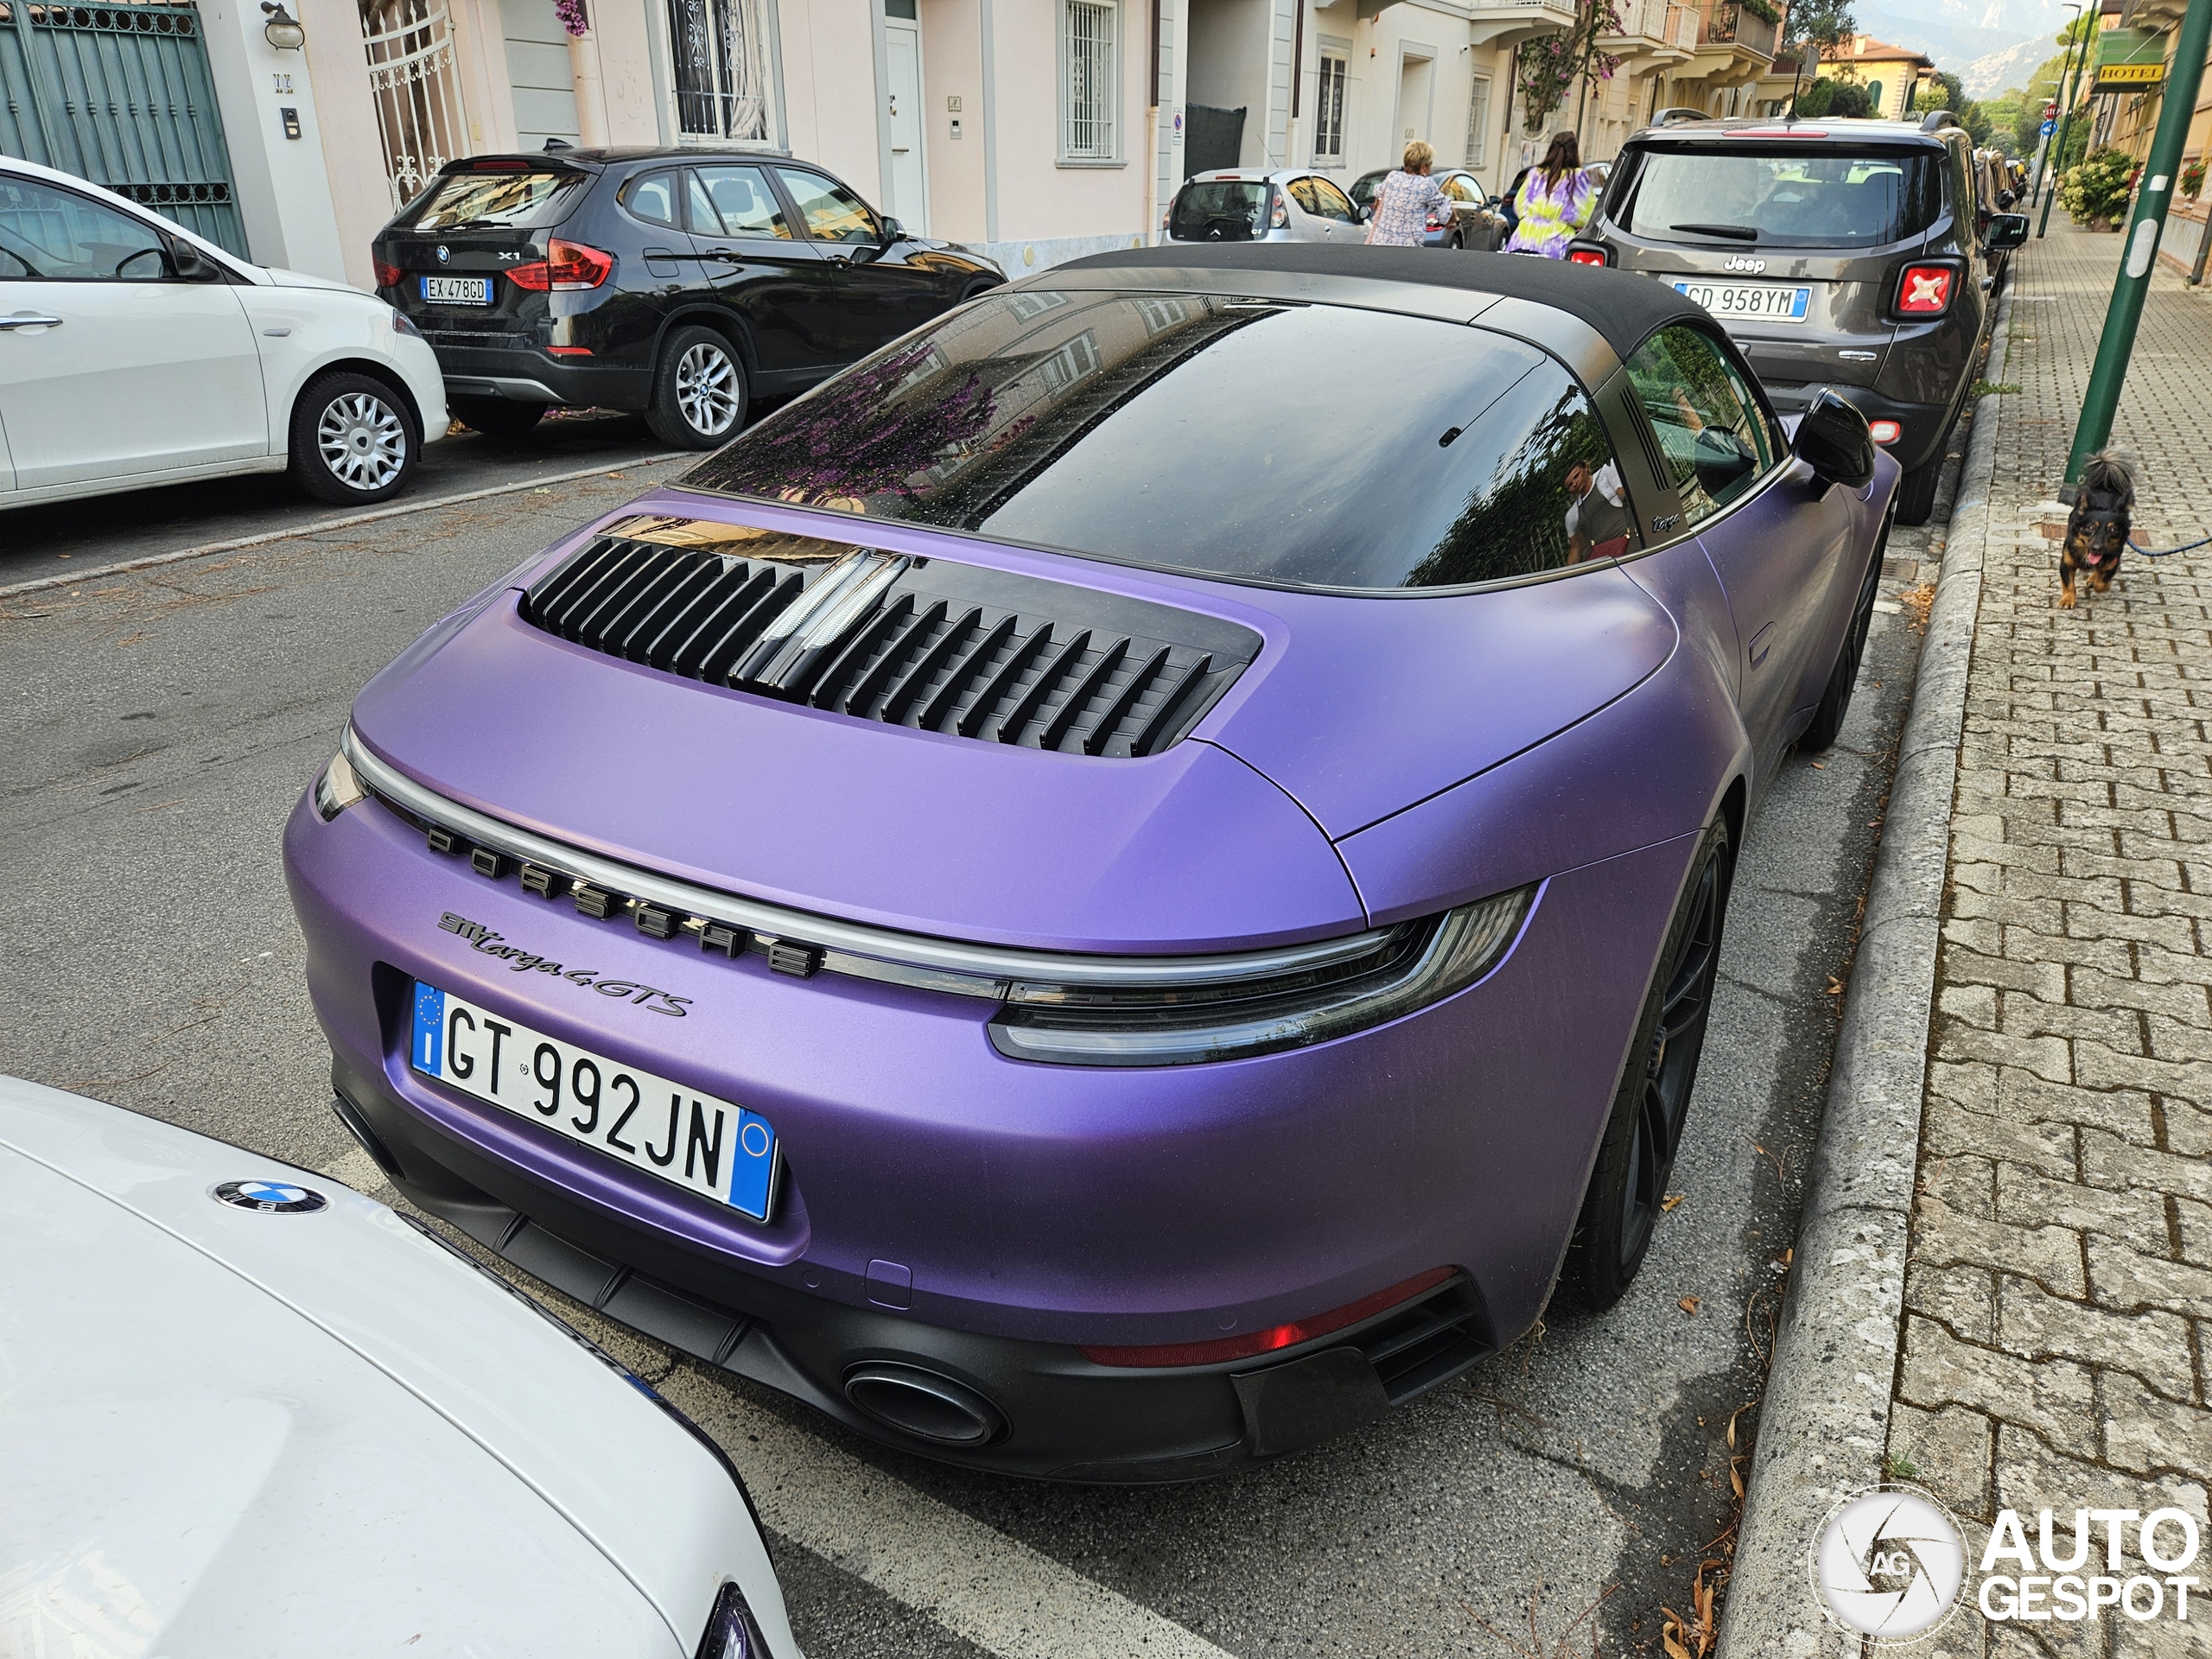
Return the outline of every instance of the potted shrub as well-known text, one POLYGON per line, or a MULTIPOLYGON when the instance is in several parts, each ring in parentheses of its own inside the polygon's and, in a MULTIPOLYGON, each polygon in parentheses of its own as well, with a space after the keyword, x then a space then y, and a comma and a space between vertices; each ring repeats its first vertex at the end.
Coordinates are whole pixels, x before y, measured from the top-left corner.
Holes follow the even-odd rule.
POLYGON ((2059 200, 2075 222, 2097 231, 2109 231, 2126 207, 2137 168, 2133 158, 2126 151, 2112 145, 2094 152, 2065 175, 2059 188, 2059 200))

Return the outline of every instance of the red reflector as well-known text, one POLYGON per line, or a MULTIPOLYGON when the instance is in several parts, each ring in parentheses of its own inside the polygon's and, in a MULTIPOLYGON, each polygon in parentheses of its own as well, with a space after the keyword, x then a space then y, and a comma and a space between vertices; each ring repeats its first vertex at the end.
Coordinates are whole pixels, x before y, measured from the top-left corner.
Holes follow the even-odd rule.
POLYGON ((531 168, 531 163, 518 160, 486 160, 472 163, 466 170, 473 172, 510 171, 525 171, 531 168))
POLYGON ((1256 1332, 1197 1343, 1150 1346, 1082 1346, 1079 1351, 1096 1363, 1123 1367, 1179 1367, 1221 1363, 1279 1351, 1351 1325, 1446 1281, 1459 1272, 1454 1267, 1435 1268, 1329 1313, 1256 1332))
POLYGON ((379 288, 397 287, 402 282, 404 274, 399 268, 379 260, 373 260, 372 264, 376 286, 379 288))
POLYGON ((1773 128, 1731 130, 1725 136, 1732 137, 1794 137, 1816 139, 1826 138, 1828 135, 1826 130, 1798 128, 1792 126, 1773 128))
POLYGON ((1569 250, 1567 257, 1568 262, 1588 266, 1604 266, 1606 262, 1605 254, 1598 250, 1582 249, 1569 250))
POLYGON ((1869 423, 1869 433, 1873 441, 1878 444, 1887 445, 1897 442, 1901 435, 1901 427, 1897 422, 1891 420, 1878 420, 1869 423))
POLYGON ((1940 315, 1948 309, 1957 273, 1952 267, 1934 265, 1908 265, 1901 274, 1896 308, 1901 315, 1940 315))
POLYGON ((573 346, 550 346, 545 348, 550 354, 558 356, 582 356, 592 354, 590 348, 573 346))

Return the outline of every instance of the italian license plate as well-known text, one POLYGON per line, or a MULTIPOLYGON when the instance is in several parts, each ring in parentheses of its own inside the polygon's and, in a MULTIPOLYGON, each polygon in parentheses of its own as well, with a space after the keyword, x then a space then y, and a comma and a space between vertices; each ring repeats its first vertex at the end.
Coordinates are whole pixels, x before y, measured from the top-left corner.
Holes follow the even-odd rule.
POLYGON ((410 1062, 415 1070, 487 1104, 499 1107, 652 1176, 721 1203, 757 1221, 770 1217, 777 1194, 780 1146, 771 1124, 754 1112, 550 1038, 424 982, 415 983, 410 1062))
POLYGON ((426 302, 487 306, 492 303, 492 280, 488 278, 425 276, 420 278, 422 297, 426 302))
POLYGON ((1671 286, 1719 318, 1741 317, 1775 321, 1802 322, 1807 320, 1811 290, 1805 287, 1788 287, 1777 284, 1675 281, 1671 286))

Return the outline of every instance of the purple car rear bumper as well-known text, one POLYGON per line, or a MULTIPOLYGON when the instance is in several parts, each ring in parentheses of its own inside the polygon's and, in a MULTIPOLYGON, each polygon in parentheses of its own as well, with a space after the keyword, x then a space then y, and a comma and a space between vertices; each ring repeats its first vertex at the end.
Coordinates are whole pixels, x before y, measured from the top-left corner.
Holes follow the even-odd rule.
POLYGON ((1691 836, 1553 875, 1516 949, 1485 982, 1402 1020, 1331 1043, 1254 1059, 1138 1071, 1016 1063, 992 1048, 987 1001, 821 975, 801 981, 575 915, 429 851, 417 830, 372 798, 326 822, 304 801, 286 830, 286 863, 340 1095, 408 1194, 567 1292, 704 1359, 795 1394, 869 1436, 979 1466, 1030 1475, 1128 1480, 1187 1478, 1317 1440, 1431 1384, 1525 1331, 1541 1310, 1561 1259, 1691 836), (777 1214, 763 1226, 410 1071, 406 1052, 409 986, 417 977, 576 1045, 747 1106, 776 1125, 789 1175, 777 1214), (1441 1267, 1460 1274, 1422 1300, 1280 1353, 1209 1366, 1138 1370, 1092 1363, 1077 1346, 1192 1344, 1315 1316, 1441 1267), (907 1366, 999 1421, 986 1445, 927 1443, 855 1406, 855 1373, 907 1366), (665 1019, 526 973, 438 925, 451 912, 519 944, 693 999, 690 1018, 665 1019))

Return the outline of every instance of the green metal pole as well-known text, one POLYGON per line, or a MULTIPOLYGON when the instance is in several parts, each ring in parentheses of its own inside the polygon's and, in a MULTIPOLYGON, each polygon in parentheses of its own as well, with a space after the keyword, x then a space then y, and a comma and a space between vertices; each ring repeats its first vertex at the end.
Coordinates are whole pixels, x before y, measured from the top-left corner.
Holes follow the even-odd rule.
POLYGON ((2212 42, 2212 0, 2189 0, 2162 97, 2160 117, 2145 168, 2113 294, 2066 469, 2065 485, 2077 486, 2085 461, 2108 441, 2132 351, 2201 83, 2208 48, 2212 42))
MULTIPOLYGON (((2037 196, 2042 192, 2055 151, 2053 148, 2058 116, 2062 108, 2065 83, 2063 67, 2061 80, 2054 84, 2049 121, 2052 131, 2043 136, 2031 173, 2031 212, 2037 196)), ((2083 6, 2076 4, 2067 7, 2075 16, 2061 33, 2063 38, 2079 18, 2083 6)), ((2066 55, 2071 57, 2072 39, 2065 38, 2066 55)))
MULTIPOLYGON (((2068 41, 2061 86, 2061 112, 2044 176, 2047 185, 2037 238, 2044 238, 2063 163, 2064 147, 2069 138, 2073 111, 2073 92, 2080 73, 2073 65, 2075 41, 2068 41)), ((2086 12, 2076 21, 2081 23, 2080 36, 2084 43, 2084 66, 2087 62, 2087 43, 2096 35, 2099 14, 2086 12)))

